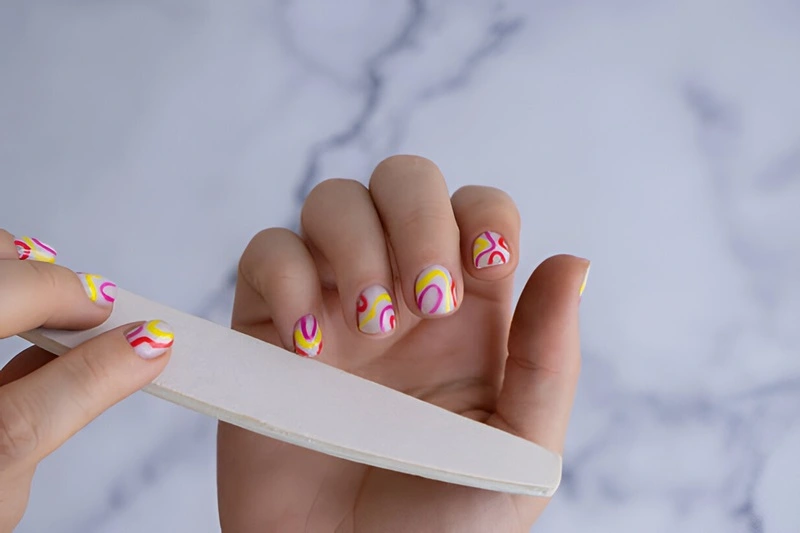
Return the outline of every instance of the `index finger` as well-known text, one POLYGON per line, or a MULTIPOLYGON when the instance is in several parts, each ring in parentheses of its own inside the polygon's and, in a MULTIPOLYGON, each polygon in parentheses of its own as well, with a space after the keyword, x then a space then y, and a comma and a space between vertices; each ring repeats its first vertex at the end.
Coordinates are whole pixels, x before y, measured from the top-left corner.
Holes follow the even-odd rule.
POLYGON ((26 237, 16 239, 8 232, 0 229, 0 338, 4 338, 42 326, 60 329, 84 329, 96 326, 108 318, 116 293, 116 284, 99 275, 73 272, 67 268, 48 263, 55 260, 55 250, 38 239, 26 237))

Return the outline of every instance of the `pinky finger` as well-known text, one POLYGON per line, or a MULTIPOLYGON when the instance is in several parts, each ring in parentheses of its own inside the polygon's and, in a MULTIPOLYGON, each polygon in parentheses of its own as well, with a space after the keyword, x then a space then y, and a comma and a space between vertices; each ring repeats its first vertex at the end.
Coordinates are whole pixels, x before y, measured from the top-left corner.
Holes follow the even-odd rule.
POLYGON ((320 354, 323 348, 323 335, 320 320, 322 316, 322 298, 318 272, 313 257, 301 238, 289 230, 281 228, 272 228, 261 232, 254 237, 245 251, 240 262, 233 321, 234 327, 248 334, 257 332, 259 337, 274 344, 279 344, 301 356, 314 357, 320 354), (265 323, 273 323, 276 330, 272 336, 264 337, 263 328, 252 328, 265 323))

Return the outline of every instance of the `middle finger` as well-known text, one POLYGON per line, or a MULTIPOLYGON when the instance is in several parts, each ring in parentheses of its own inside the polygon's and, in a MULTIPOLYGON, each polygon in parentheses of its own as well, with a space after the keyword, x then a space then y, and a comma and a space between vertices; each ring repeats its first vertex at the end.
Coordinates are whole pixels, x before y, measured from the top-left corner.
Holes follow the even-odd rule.
POLYGON ((373 173, 370 182, 370 191, 388 236, 399 270, 404 298, 413 312, 424 318, 431 318, 450 314, 457 309, 463 283, 460 257, 459 232, 445 181, 437 166, 425 158, 413 156, 393 156, 380 163, 373 173))
POLYGON ((304 233, 314 246, 324 257, 332 268, 341 297, 344 315, 350 327, 367 335, 387 335, 396 328, 396 313, 392 295, 392 273, 383 228, 368 191, 361 183, 353 180, 334 179, 323 182, 313 189, 306 200, 301 216, 304 233))

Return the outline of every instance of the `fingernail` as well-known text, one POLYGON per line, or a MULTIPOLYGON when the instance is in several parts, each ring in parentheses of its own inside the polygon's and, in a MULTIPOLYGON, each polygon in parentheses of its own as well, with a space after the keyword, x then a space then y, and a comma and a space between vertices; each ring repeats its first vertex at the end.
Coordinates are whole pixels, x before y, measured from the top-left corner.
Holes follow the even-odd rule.
POLYGON ((103 307, 111 306, 115 302, 117 291, 117 285, 113 282, 99 275, 76 272, 90 300, 103 307))
POLYGON ((133 348, 136 354, 145 359, 153 359, 162 355, 173 345, 174 339, 174 334, 170 325, 165 322, 158 320, 152 320, 136 327, 125 335, 126 339, 133 348))
POLYGON ((498 233, 490 231, 486 231, 476 238, 473 245, 473 261, 474 265, 477 269, 481 269, 504 264, 508 262, 510 258, 510 251, 504 237, 498 233))
POLYGON ((55 263, 57 253, 55 249, 39 240, 31 237, 21 237, 14 240, 14 241, 20 260, 30 260, 48 263, 55 263))
POLYGON ((428 315, 443 315, 449 313, 457 308, 456 289, 455 284, 449 271, 441 265, 432 265, 421 272, 417 278, 415 285, 415 293, 417 306, 422 313, 428 315))
POLYGON ((294 340, 295 352, 299 355, 307 357, 314 357, 322 352, 322 338, 321 329, 316 318, 312 314, 308 314, 299 319, 296 323, 294 329, 294 340))
POLYGON ((395 311, 390 294, 385 288, 379 285, 373 285, 362 292, 359 296, 357 304, 357 319, 358 329, 362 332, 371 335, 390 332, 396 327, 396 320, 395 311))
POLYGON ((584 278, 580 287, 579 292, 579 297, 582 297, 582 293, 583 294, 586 287, 587 282, 591 266, 590 262, 587 266, 584 278))

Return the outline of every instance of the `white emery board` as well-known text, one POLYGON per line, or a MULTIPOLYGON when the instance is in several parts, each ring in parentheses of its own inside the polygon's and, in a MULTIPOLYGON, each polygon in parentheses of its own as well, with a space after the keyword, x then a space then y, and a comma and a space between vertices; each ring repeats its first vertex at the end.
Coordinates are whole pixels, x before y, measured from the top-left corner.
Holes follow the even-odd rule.
POLYGON ((119 289, 112 316, 99 327, 86 331, 34 330, 20 336, 58 356, 96 335, 125 324, 155 318, 169 322, 176 334, 171 359, 164 372, 143 390, 160 398, 272 438, 356 462, 451 483, 504 492, 540 496, 552 496, 561 480, 561 456, 536 444, 437 407, 394 390, 347 373, 313 359, 304 358, 241 333, 119 289))

